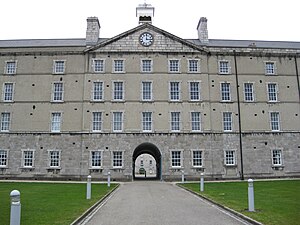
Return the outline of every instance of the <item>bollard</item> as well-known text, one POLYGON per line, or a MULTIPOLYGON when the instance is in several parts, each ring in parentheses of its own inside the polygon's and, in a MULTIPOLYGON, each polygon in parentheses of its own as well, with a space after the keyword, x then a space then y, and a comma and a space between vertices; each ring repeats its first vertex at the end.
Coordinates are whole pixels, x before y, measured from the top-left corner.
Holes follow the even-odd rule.
POLYGON ((254 192, 253 181, 252 179, 248 179, 248 210, 249 212, 253 212, 255 211, 254 204, 254 192))
POLYGON ((10 221, 10 225, 20 225, 21 213, 20 193, 18 190, 14 190, 10 193, 11 201, 11 208, 10 221))
POLYGON ((110 186, 110 180, 111 176, 110 178, 111 174, 112 173, 108 172, 107 185, 109 188, 110 186))
POLYGON ((201 173, 200 176, 200 192, 203 192, 204 190, 204 173, 201 173))
POLYGON ((88 175, 87 178, 87 186, 86 199, 91 199, 91 175, 88 175))
POLYGON ((182 183, 184 183, 184 170, 182 170, 182 178, 181 176, 182 179, 182 183))

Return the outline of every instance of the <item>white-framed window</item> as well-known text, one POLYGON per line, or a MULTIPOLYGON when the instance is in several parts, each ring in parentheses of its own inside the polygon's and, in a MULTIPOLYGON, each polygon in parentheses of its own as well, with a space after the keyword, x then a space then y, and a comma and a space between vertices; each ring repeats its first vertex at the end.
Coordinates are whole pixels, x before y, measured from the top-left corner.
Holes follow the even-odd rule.
POLYGON ((113 100, 116 101, 123 101, 124 99, 124 83, 121 81, 114 81, 113 84, 113 100))
POLYGON ((125 60, 121 59, 116 59, 114 60, 113 61, 113 72, 116 73, 125 73, 125 60))
POLYGON ((203 151, 201 150, 192 150, 192 166, 195 167, 202 167, 203 165, 203 151))
POLYGON ((7 112, 2 112, 1 115, 1 125, 0 129, 1 127, 0 131, 3 132, 8 132, 10 129, 11 117, 11 113, 7 112))
POLYGON ((122 132, 123 130, 123 112, 113 112, 113 132, 122 132))
POLYGON ((268 75, 275 75, 276 73, 276 66, 275 62, 274 62, 269 61, 265 62, 265 74, 268 75))
POLYGON ((201 131, 201 113, 199 112, 191 112, 191 130, 195 132, 197 132, 201 131))
POLYGON ((277 102, 278 100, 278 88, 277 83, 269 83, 267 84, 268 96, 268 101, 271 102, 277 102))
POLYGON ((17 68, 17 61, 13 60, 9 61, 6 61, 5 64, 5 69, 4 74, 11 75, 12 75, 16 74, 17 68))
POLYGON ((169 85, 169 93, 170 101, 179 101, 180 99, 180 82, 175 81, 171 81, 169 85))
POLYGON ((101 132, 102 130, 102 112, 93 112, 92 130, 94 132, 101 132))
POLYGON ((230 87, 230 83, 221 83, 221 101, 231 101, 231 94, 230 87))
POLYGON ((282 150, 278 149, 274 149, 276 150, 272 150, 272 162, 273 166, 281 166, 283 165, 282 158, 282 150))
POLYGON ((90 152, 90 168, 97 169, 103 168, 102 167, 102 157, 103 151, 101 150, 93 150, 91 151, 90 152))
POLYGON ((177 168, 182 166, 182 151, 178 150, 172 150, 171 153, 171 167, 172 167, 175 168, 173 167, 177 168))
POLYGON ((92 100, 95 101, 102 101, 103 99, 103 82, 101 81, 94 81, 93 83, 93 87, 92 100))
POLYGON ((105 71, 105 67, 104 60, 102 59, 93 59, 92 62, 93 71, 96 73, 103 73, 105 71))
POLYGON ((113 151, 112 154, 112 164, 113 168, 122 168, 123 166, 123 151, 113 151))
POLYGON ((14 83, 4 83, 3 86, 3 96, 2 98, 4 102, 11 102, 13 101, 14 91, 14 83))
POLYGON ((236 151, 234 150, 226 150, 224 153, 224 162, 226 166, 231 166, 236 165, 236 151))
POLYGON ((170 117, 171 131, 174 132, 179 132, 181 128, 180 123, 181 123, 180 118, 180 112, 171 112, 170 115, 171 119, 170 117))
POLYGON ((4 168, 8 167, 8 150, 0 149, 0 168, 4 168))
POLYGON ((56 74, 64 74, 65 72, 65 60, 54 60, 53 65, 53 73, 56 74))
POLYGON ((280 116, 279 112, 270 112, 270 126, 272 131, 280 131, 280 116))
POLYGON ((144 73, 150 73, 152 72, 153 62, 151 59, 142 59, 141 62, 141 72, 144 73))
POLYGON ((191 73, 199 73, 200 71, 200 67, 199 60, 195 59, 188 59, 188 72, 191 73))
POLYGON ((64 91, 64 86, 63 82, 56 82, 52 84, 54 85, 53 86, 52 101, 55 102, 61 102, 63 101, 64 91))
POLYGON ((249 102, 253 102, 254 100, 254 87, 253 83, 244 83, 244 101, 249 102))
POLYGON ((142 128, 143 132, 151 132, 152 130, 152 112, 142 112, 142 128))
POLYGON ((223 112, 223 130, 226 131, 232 131, 232 112, 223 112))
POLYGON ((170 60, 169 61, 169 73, 179 73, 180 71, 180 60, 176 59, 172 59, 170 60))
POLYGON ((230 62, 227 60, 221 60, 218 62, 219 68, 219 74, 230 74, 231 72, 230 62))
POLYGON ((193 101, 199 101, 200 99, 200 82, 196 81, 191 81, 193 82, 189 82, 190 92, 190 100, 193 101))
POLYGON ((49 163, 49 167, 52 168, 59 168, 60 166, 61 151, 59 150, 50 150, 48 151, 49 163))
POLYGON ((31 168, 34 167, 35 151, 30 149, 26 149, 28 150, 22 150, 22 167, 27 167, 31 168))
POLYGON ((141 92, 143 93, 141 93, 142 101, 152 101, 152 82, 150 81, 143 81, 142 84, 142 88, 141 92))
POLYGON ((51 132, 60 132, 61 130, 62 114, 61 112, 54 112, 52 113, 51 114, 51 132))

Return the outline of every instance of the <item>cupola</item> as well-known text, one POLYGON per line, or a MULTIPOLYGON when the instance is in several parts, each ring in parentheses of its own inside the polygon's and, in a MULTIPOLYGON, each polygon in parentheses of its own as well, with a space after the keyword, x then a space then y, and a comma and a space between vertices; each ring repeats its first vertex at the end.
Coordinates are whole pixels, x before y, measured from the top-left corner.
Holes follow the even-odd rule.
POLYGON ((136 9, 136 16, 138 19, 138 24, 142 24, 147 23, 153 24, 152 23, 154 15, 154 7, 151 6, 151 4, 147 4, 146 1, 144 4, 140 4, 136 9))

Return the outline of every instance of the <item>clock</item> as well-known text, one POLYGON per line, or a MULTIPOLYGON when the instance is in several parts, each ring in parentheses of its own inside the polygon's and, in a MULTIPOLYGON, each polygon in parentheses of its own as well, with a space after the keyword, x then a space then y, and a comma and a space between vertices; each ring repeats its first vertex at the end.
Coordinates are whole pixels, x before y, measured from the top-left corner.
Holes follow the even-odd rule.
POLYGON ((151 46, 154 40, 154 39, 152 34, 147 32, 145 32, 141 34, 139 38, 139 40, 140 44, 146 47, 151 46))

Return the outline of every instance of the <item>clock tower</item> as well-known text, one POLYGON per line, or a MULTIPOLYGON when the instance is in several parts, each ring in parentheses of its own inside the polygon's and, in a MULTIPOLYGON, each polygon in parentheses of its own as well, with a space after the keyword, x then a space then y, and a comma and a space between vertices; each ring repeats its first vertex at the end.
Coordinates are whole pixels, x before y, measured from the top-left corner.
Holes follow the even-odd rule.
POLYGON ((136 9, 136 17, 138 18, 138 22, 139 24, 148 23, 152 24, 153 19, 154 15, 154 7, 151 6, 151 4, 147 4, 146 1, 144 4, 140 4, 136 9))

